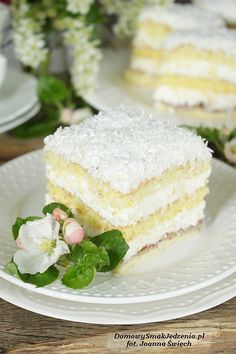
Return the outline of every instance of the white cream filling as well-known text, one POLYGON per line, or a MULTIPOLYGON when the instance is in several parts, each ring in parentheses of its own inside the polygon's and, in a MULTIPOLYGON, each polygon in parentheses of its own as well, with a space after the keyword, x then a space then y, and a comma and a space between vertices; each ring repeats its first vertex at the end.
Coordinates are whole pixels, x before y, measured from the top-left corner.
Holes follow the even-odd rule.
POLYGON ((89 207, 96 212, 103 218, 111 223, 115 226, 124 226, 132 224, 143 218, 147 217, 159 209, 164 208, 168 205, 179 199, 184 195, 193 193, 198 189, 202 187, 206 184, 211 171, 209 169, 205 172, 191 178, 180 181, 176 181, 163 188, 157 188, 154 193, 146 197, 138 204, 131 208, 123 210, 117 209, 115 205, 105 209, 100 206, 99 201, 99 195, 90 191, 86 179, 82 180, 83 179, 78 180, 75 176, 65 172, 61 175, 57 176, 54 170, 47 164, 46 172, 47 178, 51 183, 60 187, 79 198, 89 207), (81 186, 83 191, 81 194, 81 186))
MULTIPOLYGON (((163 61, 161 65, 159 65, 159 74, 181 75, 189 77, 195 77, 207 79, 212 79, 212 75, 218 79, 236 84, 236 70, 232 67, 228 65, 220 64, 215 64, 209 61, 201 60, 193 60, 175 59, 171 60, 163 61)), ((151 64, 149 62, 149 67, 151 64)))
POLYGON ((190 210, 186 210, 180 213, 170 220, 166 222, 162 223, 154 228, 147 234, 143 234, 138 236, 133 240, 129 244, 129 249, 127 253, 124 258, 124 262, 128 260, 133 256, 134 256, 141 250, 145 247, 157 244, 164 236, 171 233, 175 233, 182 229, 183 230, 188 228, 192 226, 196 226, 200 220, 202 220, 204 216, 205 201, 196 207, 190 210))
POLYGON ((198 60, 190 60, 178 59, 163 61, 153 58, 144 58, 133 56, 131 62, 131 68, 135 70, 140 70, 146 73, 153 75, 181 75, 183 76, 207 79, 212 79, 212 75, 213 76, 220 80, 226 81, 231 83, 236 84, 236 70, 228 65, 220 64, 222 65, 211 63, 210 61, 198 60))
POLYGON ((156 89, 154 93, 154 98, 156 102, 160 103, 164 103, 175 106, 183 106, 192 107, 202 105, 206 110, 211 111, 221 111, 232 112, 236 106, 236 94, 218 94, 212 91, 203 91, 178 87, 171 87, 167 85, 162 85, 156 89))
POLYGON ((136 70, 140 70, 150 75, 158 75, 160 70, 160 62, 158 59, 142 58, 136 57, 134 56, 131 61, 131 66, 130 64, 131 69, 136 70))
POLYGON ((133 46, 139 48, 148 47, 156 50, 160 50, 162 48, 163 42, 166 38, 166 36, 161 37, 157 34, 158 35, 155 35, 155 31, 153 34, 149 34, 144 30, 140 29, 137 33, 133 41, 133 46))

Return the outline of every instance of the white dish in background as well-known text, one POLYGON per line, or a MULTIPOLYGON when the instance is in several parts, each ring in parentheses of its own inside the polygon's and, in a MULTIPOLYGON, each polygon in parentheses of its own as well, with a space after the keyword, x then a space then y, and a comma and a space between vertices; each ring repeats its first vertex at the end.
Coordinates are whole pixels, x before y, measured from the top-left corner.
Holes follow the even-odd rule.
POLYGON ((199 236, 176 242, 172 246, 161 252, 159 257, 149 257, 149 262, 136 269, 131 276, 113 276, 108 273, 97 275, 92 285, 79 291, 64 287, 59 280, 43 288, 36 288, 4 272, 3 267, 11 258, 16 247, 11 234, 11 227, 17 216, 38 215, 44 204, 45 190, 45 176, 42 158, 42 152, 35 152, 23 156, 4 165, 0 169, 0 276, 5 279, 15 284, 41 294, 63 299, 84 302, 114 304, 154 301, 182 295, 210 285, 234 273, 236 269, 235 255, 236 251, 236 198, 235 189, 236 171, 222 162, 215 160, 213 164, 213 171, 210 181, 210 194, 207 202, 205 227, 199 236))
POLYGON ((0 124, 0 133, 4 133, 24 123, 30 119, 36 116, 36 115, 40 110, 41 107, 39 103, 36 103, 30 110, 25 113, 14 118, 8 122, 3 124, 0 124))
MULTIPOLYGON (((0 126, 7 124, 23 116, 26 116, 30 110, 32 110, 39 104, 36 89, 37 84, 37 80, 31 75, 16 71, 8 68, 4 82, 2 87, 0 91, 0 126)), ((33 116, 28 116, 28 120, 33 116)))
POLYGON ((9 16, 10 11, 9 10, 9 6, 6 5, 2 3, 0 3, 0 48, 1 48, 3 36, 4 27, 6 26, 6 23, 9 16))
POLYGON ((153 96, 153 90, 147 87, 139 85, 132 85, 126 82, 124 76, 126 71, 129 67, 129 61, 130 53, 129 49, 117 49, 111 50, 113 49, 104 50, 103 57, 97 78, 94 90, 90 93, 84 96, 85 100, 94 107, 99 110, 109 110, 122 104, 139 109, 143 109, 159 119, 166 121, 171 121, 175 124, 182 125, 196 126, 219 127, 226 126, 230 129, 235 128, 235 119, 227 118, 222 119, 214 118, 215 119, 194 118, 190 115, 186 117, 181 116, 174 113, 162 112, 155 108, 153 96))
POLYGON ((0 54, 0 91, 1 93, 1 88, 4 82, 6 76, 7 64, 7 60, 4 56, 0 54))
POLYGON ((0 297, 5 300, 15 305, 35 313, 69 321, 99 324, 124 325, 139 324, 172 320, 201 312, 216 306, 236 296, 236 276, 234 274, 218 283, 192 293, 168 299, 146 303, 136 304, 111 305, 93 304, 86 304, 53 298, 35 293, 12 284, 0 278, 0 297))

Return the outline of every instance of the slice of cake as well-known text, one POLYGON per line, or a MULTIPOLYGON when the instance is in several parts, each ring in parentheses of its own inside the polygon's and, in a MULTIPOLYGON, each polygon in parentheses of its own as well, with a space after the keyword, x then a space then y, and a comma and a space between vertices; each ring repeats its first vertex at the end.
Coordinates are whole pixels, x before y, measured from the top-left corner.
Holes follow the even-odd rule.
POLYGON ((163 45, 165 52, 164 58, 160 68, 160 72, 159 81, 156 87, 154 97, 159 108, 175 108, 175 113, 188 116, 212 120, 221 118, 223 126, 226 120, 232 120, 232 125, 236 125, 236 51, 235 47, 236 39, 236 31, 221 29, 215 30, 210 29, 206 30, 176 31, 170 35, 163 45))
POLYGON ((130 265, 137 262, 142 254, 146 254, 155 248, 161 240, 175 237, 199 227, 203 217, 205 205, 205 197, 208 192, 207 184, 211 169, 211 153, 203 141, 192 132, 160 121, 142 112, 121 109, 108 112, 102 112, 77 126, 59 128, 56 132, 45 139, 45 150, 46 172, 48 183, 47 187, 50 198, 55 201, 63 203, 77 211, 78 219, 85 229, 88 236, 92 236, 111 229, 119 229, 129 245, 129 249, 121 266, 119 272, 125 271, 130 265))
POLYGON ((173 4, 168 7, 155 6, 144 8, 138 20, 137 27, 137 31, 133 41, 133 47, 130 65, 130 69, 126 72, 126 78, 130 83, 147 85, 152 87, 158 81, 159 66, 162 59, 162 46, 163 42, 173 31, 197 28, 216 28, 224 26, 224 21, 218 16, 190 5, 173 4))
POLYGON ((236 26, 236 1, 234 0, 194 0, 194 4, 200 8, 209 11, 211 11, 221 16, 229 27, 231 27, 235 28, 236 26))

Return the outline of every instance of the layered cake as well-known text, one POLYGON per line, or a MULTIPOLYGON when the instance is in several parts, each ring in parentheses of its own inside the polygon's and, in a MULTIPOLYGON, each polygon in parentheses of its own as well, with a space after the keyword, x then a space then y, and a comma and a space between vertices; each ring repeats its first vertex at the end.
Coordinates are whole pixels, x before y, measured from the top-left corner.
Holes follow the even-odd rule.
POLYGON ((159 67, 162 57, 162 45, 164 40, 175 30, 182 30, 199 29, 224 27, 224 22, 219 16, 197 8, 192 5, 187 5, 173 4, 168 7, 154 6, 144 8, 138 20, 137 27, 137 31, 133 41, 133 47, 130 65, 130 69, 126 73, 126 78, 130 83, 146 85, 151 87, 155 85, 158 79, 159 67))
POLYGON ((236 1, 234 0, 194 0, 194 4, 200 8, 209 11, 211 11, 221 16, 229 27, 236 27, 236 1))
POLYGON ((211 169, 211 152, 200 137, 190 131, 157 120, 143 112, 121 109, 108 112, 102 112, 78 125, 59 129, 45 139, 45 150, 46 172, 48 182, 47 189, 51 200, 63 203, 77 211, 78 220, 84 227, 87 235, 93 236, 110 229, 119 229, 130 246, 122 264, 117 271, 121 273, 126 272, 129 267, 138 262, 140 258, 157 249, 161 242, 176 238, 198 228, 204 216, 205 198, 208 192, 207 184, 211 169))
POLYGON ((223 124, 227 120, 231 120, 236 123, 236 116, 235 112, 236 104, 236 31, 224 29, 213 30, 210 29, 206 30, 176 31, 170 35, 163 45, 165 52, 164 60, 161 65, 160 72, 159 81, 155 89, 154 98, 159 108, 175 108, 176 112, 182 115, 212 120, 218 120, 222 119, 223 124))

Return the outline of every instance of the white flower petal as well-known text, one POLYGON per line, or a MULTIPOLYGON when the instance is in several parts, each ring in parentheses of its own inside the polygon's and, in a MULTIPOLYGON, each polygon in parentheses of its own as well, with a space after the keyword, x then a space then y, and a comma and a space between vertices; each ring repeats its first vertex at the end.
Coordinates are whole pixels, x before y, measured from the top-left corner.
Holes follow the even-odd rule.
POLYGON ((45 223, 44 219, 38 219, 40 220, 29 221, 20 228, 18 237, 23 241, 24 238, 31 238, 33 242, 40 243, 42 238, 45 238, 46 236, 51 234, 52 230, 50 223, 45 223))
POLYGON ((30 248, 32 249, 38 247, 35 245, 40 245, 43 239, 53 240, 54 239, 58 239, 58 234, 60 225, 59 224, 53 217, 53 216, 48 214, 47 216, 41 219, 32 221, 28 221, 26 224, 22 225, 19 231, 19 235, 18 237, 22 244, 23 248, 30 248))
POLYGON ((20 250, 15 253, 13 258, 20 272, 24 274, 25 273, 34 274, 45 271, 51 264, 45 261, 45 254, 43 253, 39 253, 35 255, 33 255, 28 252, 24 250, 20 250))
POLYGON ((23 225, 22 225, 19 231, 18 240, 18 241, 23 249, 27 249, 30 248, 32 253, 37 253, 38 251, 38 245, 31 236, 31 235, 26 224, 25 224, 23 225))
POLYGON ((41 253, 41 263, 38 269, 38 272, 42 273, 44 272, 57 261, 59 257, 54 259, 47 255, 48 254, 43 253, 42 255, 41 253))
POLYGON ((52 264, 56 263, 60 256, 70 253, 70 251, 68 245, 63 241, 59 240, 57 243, 56 247, 54 248, 53 252, 49 257, 50 261, 52 264))

